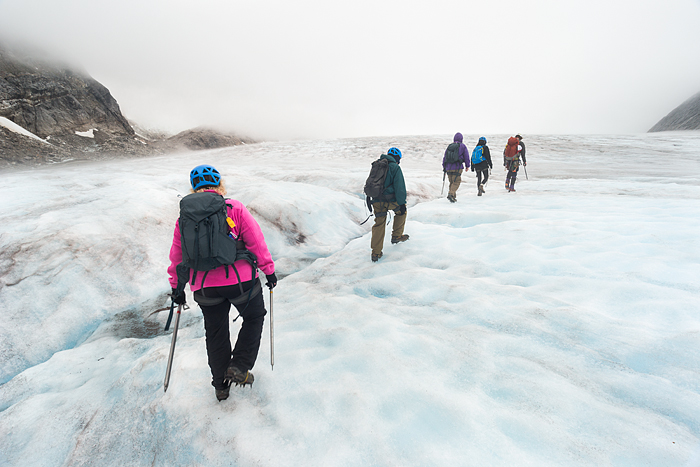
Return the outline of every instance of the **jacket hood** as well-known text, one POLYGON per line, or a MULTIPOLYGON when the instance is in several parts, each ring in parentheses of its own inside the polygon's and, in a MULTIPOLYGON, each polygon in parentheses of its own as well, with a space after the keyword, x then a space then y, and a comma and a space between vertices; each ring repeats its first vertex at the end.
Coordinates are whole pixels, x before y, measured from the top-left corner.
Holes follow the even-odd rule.
POLYGON ((463 141, 463 135, 459 132, 457 132, 454 136, 453 142, 457 142, 462 143, 463 141))
POLYGON ((390 164, 393 162, 397 162, 395 163, 400 164, 401 162, 401 158, 399 157, 386 154, 382 154, 382 158, 381 156, 380 159, 385 159, 389 161, 389 165, 390 164))
POLYGON ((390 164, 393 163, 399 164, 400 159, 399 159, 394 156, 385 154, 382 154, 380 158, 380 159, 384 159, 388 160, 390 164))

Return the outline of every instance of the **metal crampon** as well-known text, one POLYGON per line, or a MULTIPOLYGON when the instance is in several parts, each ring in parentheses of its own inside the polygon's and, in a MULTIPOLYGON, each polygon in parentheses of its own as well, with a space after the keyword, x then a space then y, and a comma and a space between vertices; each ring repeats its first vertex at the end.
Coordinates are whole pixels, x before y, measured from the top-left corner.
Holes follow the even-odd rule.
POLYGON ((227 368, 225 376, 224 381, 230 384, 234 384, 237 386, 241 386, 252 385, 254 381, 254 375, 250 371, 246 370, 245 372, 236 367, 232 365, 227 368))

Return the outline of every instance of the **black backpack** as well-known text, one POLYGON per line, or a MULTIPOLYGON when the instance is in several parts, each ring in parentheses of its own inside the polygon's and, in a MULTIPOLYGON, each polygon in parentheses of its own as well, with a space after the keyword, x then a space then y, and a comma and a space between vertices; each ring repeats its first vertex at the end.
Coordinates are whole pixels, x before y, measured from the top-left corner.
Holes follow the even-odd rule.
POLYGON ((389 163, 387 159, 381 158, 372 163, 372 166, 364 187, 364 192, 367 197, 376 200, 380 198, 384 191, 386 178, 388 173, 389 163))
POLYGON ((445 155, 445 164, 454 164, 459 162, 459 156, 460 142, 452 142, 447 148, 445 155))
POLYGON ((194 270, 192 284, 196 282, 196 274, 200 271, 205 272, 202 282, 202 286, 207 272, 223 265, 233 265, 236 260, 245 259, 250 263, 254 270, 258 268, 255 254, 246 249, 244 243, 233 238, 227 220, 226 200, 221 195, 211 192, 199 192, 185 196, 180 202, 180 210, 179 227, 181 235, 182 261, 178 268, 178 288, 188 282, 190 269, 194 270))

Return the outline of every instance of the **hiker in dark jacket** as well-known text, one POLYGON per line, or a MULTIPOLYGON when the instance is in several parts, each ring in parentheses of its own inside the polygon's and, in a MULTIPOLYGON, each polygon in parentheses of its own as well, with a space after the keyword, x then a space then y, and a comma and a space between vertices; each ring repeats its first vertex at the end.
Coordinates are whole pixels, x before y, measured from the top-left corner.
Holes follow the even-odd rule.
POLYGON ((522 136, 518 134, 514 137, 518 139, 518 152, 511 158, 507 158, 505 155, 506 151, 504 148, 504 165, 507 171, 507 175, 505 185, 506 190, 510 192, 514 192, 516 191, 514 187, 521 161, 524 166, 527 166, 525 155, 525 145, 522 140, 522 136))
MULTIPOLYGON (((249 370, 253 368, 258 354, 266 309, 264 305, 260 279, 256 269, 243 258, 231 265, 223 265, 204 273, 197 273, 190 269, 188 280, 196 302, 200 305, 204 320, 206 350, 216 396, 219 401, 229 398, 230 384, 251 385, 255 379, 249 370), (242 325, 232 350, 229 327, 229 313, 232 303, 242 318, 242 325)), ((274 264, 259 225, 248 210, 239 200, 227 199, 225 203, 230 229, 230 236, 239 241, 257 257, 257 266, 266 276, 267 286, 273 288, 277 283, 274 264)), ((193 193, 211 192, 225 197, 226 191, 224 180, 213 166, 201 165, 191 171, 190 178, 193 193)), ((185 290, 179 288, 177 269, 183 258, 179 218, 176 223, 169 257, 171 262, 168 271, 174 303, 185 304, 185 290)))
POLYGON ((389 210, 393 210, 395 214, 393 224, 391 243, 395 244, 408 240, 409 235, 403 233, 407 216, 406 201, 407 196, 405 183, 402 171, 399 165, 402 155, 399 149, 392 147, 387 153, 382 155, 379 159, 386 159, 389 163, 388 169, 384 185, 384 191, 381 198, 373 201, 372 205, 375 218, 375 222, 372 229, 371 247, 372 251, 371 258, 374 263, 381 258, 385 233, 386 217, 389 210))
POLYGON ((472 163, 471 168, 472 172, 476 172, 477 180, 478 196, 482 196, 483 193, 485 193, 484 186, 487 182, 489 177, 489 169, 493 168, 490 151, 487 145, 487 141, 485 137, 480 137, 476 147, 472 154, 472 163), (478 148, 481 147, 482 160, 478 162, 474 159, 478 153, 478 148), (481 180, 483 175, 483 181, 481 180))
POLYGON ((459 132, 454 135, 453 143, 450 144, 445 151, 442 164, 443 170, 448 176, 449 186, 447 198, 450 202, 456 202, 456 193, 461 183, 461 176, 463 169, 467 169, 470 165, 469 158, 469 152, 467 148, 463 143, 463 135, 459 132), (453 162, 449 161, 449 157, 448 152, 457 151, 457 160, 453 162))

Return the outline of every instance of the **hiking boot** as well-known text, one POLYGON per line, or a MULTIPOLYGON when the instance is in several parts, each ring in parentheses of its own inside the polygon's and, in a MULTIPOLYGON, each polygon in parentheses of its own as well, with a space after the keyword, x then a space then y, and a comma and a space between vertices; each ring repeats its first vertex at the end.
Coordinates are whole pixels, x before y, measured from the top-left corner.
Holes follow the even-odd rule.
POLYGON ((224 383, 230 384, 234 383, 238 386, 252 385, 254 381, 254 377, 251 372, 246 370, 244 371, 235 366, 232 364, 227 368, 224 379, 224 383))
POLYGON ((405 234, 404 234, 399 237, 393 237, 392 235, 391 243, 394 244, 407 241, 409 239, 409 235, 405 234))
POLYGON ((377 262, 383 255, 381 251, 380 253, 376 254, 372 253, 371 258, 372 262, 377 262))
POLYGON ((516 191, 514 187, 510 187, 509 190, 509 192, 514 192, 516 191))
POLYGON ((481 184, 479 186, 480 191, 482 194, 485 193, 484 186, 485 185, 481 184))
POLYGON ((222 388, 215 389, 215 393, 218 401, 222 401, 227 399, 229 397, 230 389, 230 383, 224 382, 226 386, 222 388))
POLYGON ((506 181, 505 184, 505 188, 506 190, 510 190, 510 186, 508 181, 506 181))

